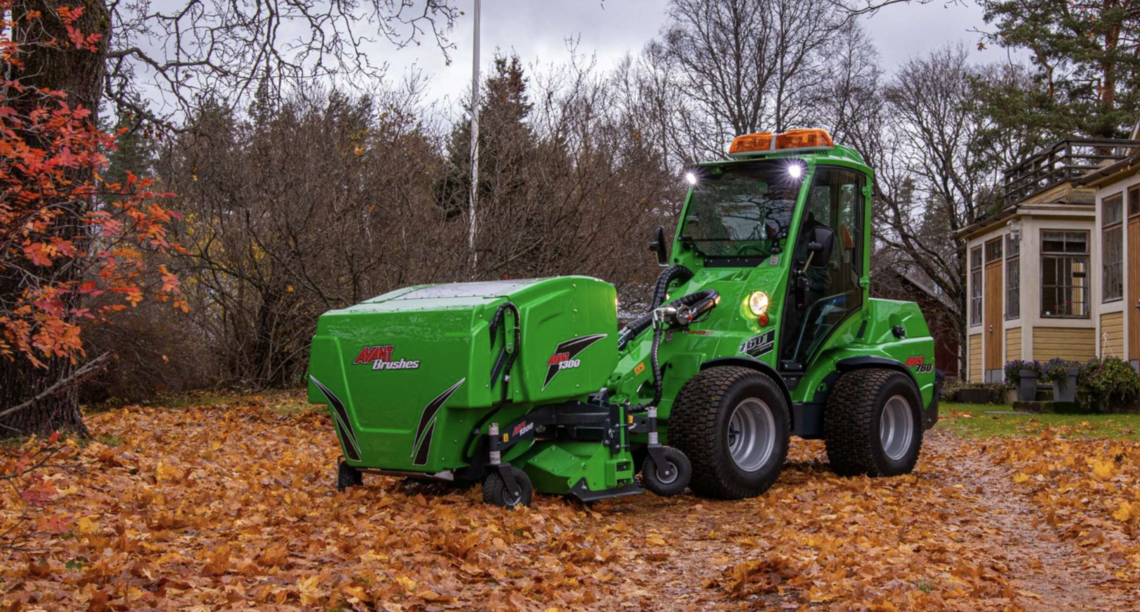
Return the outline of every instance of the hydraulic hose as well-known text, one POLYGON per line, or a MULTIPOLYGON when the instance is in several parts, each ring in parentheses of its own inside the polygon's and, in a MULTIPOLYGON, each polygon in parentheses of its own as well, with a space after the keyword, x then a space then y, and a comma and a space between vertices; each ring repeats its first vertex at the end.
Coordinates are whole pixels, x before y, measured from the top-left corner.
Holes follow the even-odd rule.
POLYGON ((693 273, 686 267, 679 265, 674 265, 665 269, 659 274, 650 307, 654 309, 658 307, 665 301, 669 286, 674 280, 678 280, 682 283, 686 282, 693 277, 693 273))
MULTIPOLYGON (((647 329, 654 322, 654 311, 637 318, 620 331, 618 339, 618 351, 622 350, 635 338, 647 329)), ((707 299, 715 299, 719 294, 713 290, 702 290, 671 301, 666 306, 678 308, 691 306, 707 299)))
POLYGON ((651 364, 654 387, 654 397, 649 406, 655 408, 662 399, 663 393, 662 375, 659 363, 658 352, 659 346, 664 325, 664 321, 655 321, 651 351, 651 364))

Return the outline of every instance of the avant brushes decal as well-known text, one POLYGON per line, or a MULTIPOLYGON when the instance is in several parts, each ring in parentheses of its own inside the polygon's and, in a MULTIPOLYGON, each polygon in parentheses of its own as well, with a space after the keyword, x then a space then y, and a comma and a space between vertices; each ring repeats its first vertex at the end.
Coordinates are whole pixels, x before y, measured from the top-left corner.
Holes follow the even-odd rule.
POLYGON ((544 382, 543 389, 548 385, 559 371, 579 367, 580 361, 575 358, 578 354, 597 341, 605 338, 608 334, 595 334, 597 335, 586 336, 566 341, 558 345, 554 353, 548 360, 548 371, 544 382))
POLYGON ((349 422, 349 418, 340 399, 314 377, 310 375, 311 380, 325 396, 329 401, 333 414, 335 424, 341 439, 346 456, 353 461, 361 460, 358 443, 349 422))
POLYGON ((427 464, 428 455, 436 421, 438 411, 454 392, 464 383, 466 379, 463 378, 430 402, 423 411, 414 441, 412 452, 414 466, 427 464))

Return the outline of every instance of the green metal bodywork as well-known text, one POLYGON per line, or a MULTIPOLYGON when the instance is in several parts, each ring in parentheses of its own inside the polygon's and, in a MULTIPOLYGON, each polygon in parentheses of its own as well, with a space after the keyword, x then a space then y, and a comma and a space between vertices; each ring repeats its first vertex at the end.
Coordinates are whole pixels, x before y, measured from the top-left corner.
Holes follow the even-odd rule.
MULTIPOLYGON (((638 406, 651 402, 654 392, 650 354, 652 331, 642 333, 620 352, 617 348, 618 327, 614 287, 597 279, 578 277, 409 287, 321 316, 311 349, 309 401, 330 404, 346 460, 353 466, 411 473, 448 474, 468 466, 478 435, 487 433, 490 418, 501 424, 514 423, 542 405, 580 401, 604 388, 612 404, 638 406), (512 347, 513 318, 506 316, 507 333, 490 334, 489 324, 498 309, 508 301, 519 309, 521 347, 512 347), (502 382, 492 382, 493 365, 505 347, 519 356, 511 371, 508 400, 499 409, 502 382), (430 405, 458 383, 453 392, 433 411, 430 405), (575 340, 587 345, 577 350, 575 340)), ((884 364, 911 372, 925 407, 935 403, 934 344, 917 304, 868 298, 870 241, 862 239, 862 307, 843 320, 807 361, 801 372, 780 372, 781 316, 786 310, 796 232, 789 232, 782 257, 767 258, 758 265, 735 267, 712 264, 682 242, 680 222, 669 262, 691 269, 694 277, 671 291, 673 298, 709 288, 719 293, 719 303, 706 318, 686 329, 665 332, 658 352, 663 374, 663 398, 657 407, 666 443, 672 403, 683 385, 709 364, 736 363, 771 373, 788 395, 797 435, 816 438, 820 433, 805 422, 820 422, 825 399, 844 364, 884 364), (775 330, 775 348, 755 359, 742 351, 749 338, 775 330), (763 325, 747 306, 754 290, 769 294, 768 323, 763 325)), ((548 440, 514 445, 502 459, 525 470, 540 492, 565 493, 582 483, 592 492, 632 485, 634 452, 645 443, 644 436, 634 436, 620 453, 594 442, 548 440)), ((706 169, 725 168, 759 159, 795 160, 806 169, 790 228, 801 227, 805 195, 818 168, 831 165, 860 172, 871 186, 874 175, 856 151, 837 145, 830 149, 767 154, 702 165, 706 169)), ((870 214, 862 214, 863 236, 871 236, 870 214)), ((692 200, 691 191, 680 217, 685 219, 692 200)), ((871 188, 862 191, 869 213, 871 188)))

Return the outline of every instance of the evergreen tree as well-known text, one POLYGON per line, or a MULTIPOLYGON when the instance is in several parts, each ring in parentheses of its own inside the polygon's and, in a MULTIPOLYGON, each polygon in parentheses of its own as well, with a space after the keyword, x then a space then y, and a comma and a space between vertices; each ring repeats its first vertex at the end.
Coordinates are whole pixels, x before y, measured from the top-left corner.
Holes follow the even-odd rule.
MULTIPOLYGON (((496 54, 491 73, 483 84, 479 112, 480 199, 484 206, 494 207, 507 204, 506 200, 515 195, 523 188, 523 168, 535 145, 535 137, 526 122, 533 107, 528 98, 527 82, 520 59, 517 55, 507 56, 496 54)), ((454 218, 466 213, 471 179, 471 128, 469 114, 455 125, 448 139, 447 148, 448 172, 436 187, 440 205, 446 211, 448 218, 454 218)))
POLYGON ((1136 51, 1136 37, 1140 30, 1140 0, 1039 0, 1032 2, 1017 0, 981 0, 987 22, 997 28, 987 35, 987 40, 1002 47, 1029 50, 1034 68, 1034 90, 1028 94, 1014 90, 1011 96, 995 96, 990 105, 998 116, 1016 120, 1014 108, 1032 105, 1036 118, 1021 117, 1030 123, 1042 120, 1054 129, 1092 136, 1109 137, 1126 137, 1137 120, 1140 70, 1140 55, 1136 51))

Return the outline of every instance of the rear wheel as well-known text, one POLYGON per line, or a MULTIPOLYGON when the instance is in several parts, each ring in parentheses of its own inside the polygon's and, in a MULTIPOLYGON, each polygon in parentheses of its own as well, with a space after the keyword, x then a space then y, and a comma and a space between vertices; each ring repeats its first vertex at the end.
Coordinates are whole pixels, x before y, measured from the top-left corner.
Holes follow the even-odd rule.
POLYGON ((339 491, 343 491, 349 487, 362 485, 362 475, 361 471, 349 465, 342 459, 338 465, 336 486, 339 491))
POLYGON ((916 464, 922 443, 921 397, 911 379, 902 372, 883 369, 862 369, 843 374, 829 397, 824 420, 824 435, 828 457, 834 471, 842 475, 894 476, 911 472, 916 464))
POLYGON ((790 434, 788 405, 782 391, 769 377, 748 368, 724 365, 704 370, 687 382, 678 395, 670 414, 668 430, 670 444, 683 451, 694 467, 690 488, 704 496, 728 499, 739 499, 763 494, 776 480, 786 459, 790 434))

